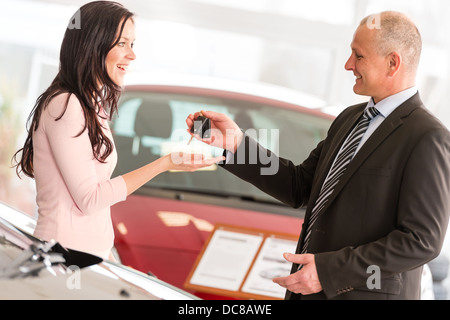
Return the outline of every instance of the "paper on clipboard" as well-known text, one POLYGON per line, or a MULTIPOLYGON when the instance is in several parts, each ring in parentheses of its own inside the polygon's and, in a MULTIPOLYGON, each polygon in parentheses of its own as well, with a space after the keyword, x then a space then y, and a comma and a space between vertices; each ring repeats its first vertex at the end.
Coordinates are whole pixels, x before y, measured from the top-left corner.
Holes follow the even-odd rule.
POLYGON ((272 281, 272 278, 289 276, 292 264, 283 258, 283 253, 288 252, 295 252, 297 244, 297 241, 296 241, 271 237, 266 238, 257 258, 242 288, 242 291, 259 295, 265 295, 280 298, 284 298, 286 290, 272 281))
POLYGON ((286 290, 272 281, 273 277, 285 276, 289 275, 292 264, 286 261, 282 254, 286 252, 295 252, 298 239, 298 235, 284 233, 253 228, 249 228, 227 225, 215 225, 214 229, 199 255, 184 285, 186 289, 245 299, 283 299, 286 290))
POLYGON ((213 283, 215 288, 227 290, 238 291, 243 281, 264 238, 263 235, 253 234, 247 234, 223 230, 216 230, 195 271, 190 281, 192 285, 209 286, 213 283))

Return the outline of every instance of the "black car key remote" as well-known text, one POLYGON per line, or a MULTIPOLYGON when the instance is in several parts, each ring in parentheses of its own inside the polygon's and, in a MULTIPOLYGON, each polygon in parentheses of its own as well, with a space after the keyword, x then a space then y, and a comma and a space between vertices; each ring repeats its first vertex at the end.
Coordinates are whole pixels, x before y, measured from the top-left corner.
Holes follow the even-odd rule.
MULTIPOLYGON (((206 139, 210 138, 210 135, 211 123, 210 119, 204 116, 200 113, 200 116, 199 116, 195 119, 194 124, 191 128, 190 131, 192 134, 200 136, 202 139, 206 139)), ((192 136, 188 144, 190 144, 193 138, 192 136)))

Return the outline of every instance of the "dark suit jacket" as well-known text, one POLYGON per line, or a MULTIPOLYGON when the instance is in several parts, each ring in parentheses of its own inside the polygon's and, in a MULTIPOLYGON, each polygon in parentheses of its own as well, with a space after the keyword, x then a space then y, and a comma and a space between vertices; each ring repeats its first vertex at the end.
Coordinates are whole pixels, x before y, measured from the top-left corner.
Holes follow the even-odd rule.
MULTIPOLYGON (((352 161, 337 186, 325 209, 314 225, 308 252, 314 254, 318 273, 323 289, 321 293, 309 296, 301 296, 287 292, 286 299, 419 299, 422 266, 439 255, 447 228, 450 210, 450 132, 424 108, 418 93, 395 110, 391 114, 372 135, 352 161), (373 283, 376 276, 371 266, 375 266, 380 272, 380 288, 371 289, 367 282, 373 283)), ((270 152, 246 136, 235 155, 233 164, 226 164, 224 168, 292 207, 307 206, 305 219, 297 250, 299 252, 312 208, 323 182, 340 147, 364 111, 366 104, 360 104, 348 108, 336 118, 330 128, 327 136, 301 165, 297 165, 270 152), (275 175, 261 175, 261 168, 271 165, 263 165, 261 161, 249 165, 252 150, 257 150, 280 165, 275 175)), ((292 271, 297 271, 294 264, 292 271)))

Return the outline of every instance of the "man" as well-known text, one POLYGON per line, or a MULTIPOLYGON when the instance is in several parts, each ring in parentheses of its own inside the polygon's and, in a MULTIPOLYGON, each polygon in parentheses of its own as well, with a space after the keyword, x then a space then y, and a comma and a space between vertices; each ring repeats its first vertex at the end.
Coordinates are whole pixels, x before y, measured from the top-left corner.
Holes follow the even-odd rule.
MULTIPOLYGON (((420 285, 422 266, 439 255, 447 228, 450 210, 450 132, 425 109, 414 83, 422 47, 421 36, 413 22, 401 13, 385 12, 364 19, 356 31, 351 45, 352 53, 344 68, 355 75, 354 93, 371 97, 369 103, 351 106, 338 116, 331 126, 327 136, 301 165, 297 165, 266 150, 242 132, 232 120, 221 114, 203 111, 203 115, 211 119, 213 135, 206 143, 224 148, 228 160, 224 168, 292 207, 308 206, 296 254, 285 254, 285 258, 293 264, 291 275, 272 280, 287 289, 286 299, 420 299, 420 285), (251 166, 249 159, 263 155, 279 163, 279 171, 273 175, 261 175, 261 168, 266 166, 260 161, 251 166)), ((190 128, 197 114, 188 116, 187 123, 190 128)))

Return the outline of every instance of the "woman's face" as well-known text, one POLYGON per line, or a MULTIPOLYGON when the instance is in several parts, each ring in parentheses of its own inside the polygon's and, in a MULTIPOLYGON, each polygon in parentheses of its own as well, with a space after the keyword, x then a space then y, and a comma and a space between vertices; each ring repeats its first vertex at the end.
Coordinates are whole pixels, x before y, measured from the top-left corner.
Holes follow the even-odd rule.
POLYGON ((115 47, 112 48, 107 55, 106 60, 106 64, 107 72, 109 76, 118 86, 122 86, 124 81, 124 77, 128 69, 130 62, 136 59, 133 49, 133 45, 135 40, 135 28, 134 23, 132 19, 128 19, 124 27, 121 37, 115 47))

